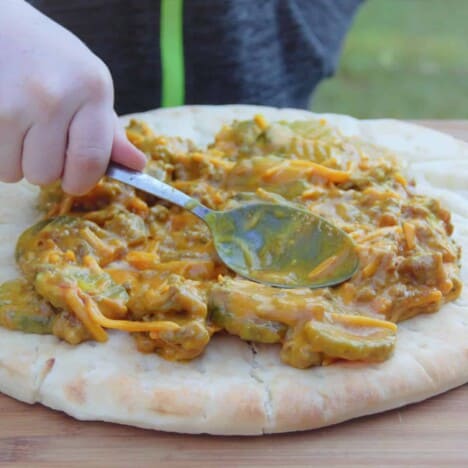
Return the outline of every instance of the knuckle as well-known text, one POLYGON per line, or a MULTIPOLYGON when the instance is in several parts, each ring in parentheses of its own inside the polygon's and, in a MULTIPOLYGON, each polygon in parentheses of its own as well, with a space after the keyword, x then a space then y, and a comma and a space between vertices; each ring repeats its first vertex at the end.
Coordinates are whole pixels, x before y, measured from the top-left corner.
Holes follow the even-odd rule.
POLYGON ((28 90, 33 102, 31 103, 36 105, 38 110, 43 117, 51 117, 56 115, 63 105, 64 99, 64 92, 61 86, 45 81, 40 81, 32 80, 28 86, 28 90))
POLYGON ((98 62, 97 66, 94 67, 92 73, 88 73, 83 77, 81 85, 86 89, 86 93, 91 97, 97 99, 109 98, 112 97, 113 89, 113 85, 110 72, 105 64, 101 62, 98 62))
POLYGON ((22 123, 24 119, 24 115, 27 107, 22 105, 22 101, 19 99, 11 99, 4 97, 0 94, 0 130, 10 131, 12 128, 17 128, 18 123, 22 123))
POLYGON ((81 146, 83 147, 69 148, 67 152, 67 161, 71 161, 74 167, 81 171, 94 174, 96 172, 103 170, 107 160, 107 152, 104 148, 97 146, 81 146))

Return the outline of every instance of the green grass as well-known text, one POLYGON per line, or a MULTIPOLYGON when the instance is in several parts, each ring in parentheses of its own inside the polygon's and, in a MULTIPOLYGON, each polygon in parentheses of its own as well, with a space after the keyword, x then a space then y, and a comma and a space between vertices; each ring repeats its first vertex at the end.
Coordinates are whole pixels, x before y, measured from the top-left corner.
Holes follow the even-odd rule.
POLYGON ((360 118, 373 117, 418 118, 468 118, 468 0, 367 0, 359 12, 345 42, 341 59, 336 75, 319 86, 312 102, 312 110, 319 112, 334 112, 350 114, 360 118))

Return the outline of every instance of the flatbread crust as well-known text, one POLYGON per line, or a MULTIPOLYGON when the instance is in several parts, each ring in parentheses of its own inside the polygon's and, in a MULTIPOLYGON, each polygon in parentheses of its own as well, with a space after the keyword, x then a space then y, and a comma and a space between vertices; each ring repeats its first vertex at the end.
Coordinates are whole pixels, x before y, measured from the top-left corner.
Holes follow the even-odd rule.
MULTIPOLYGON (((324 117, 343 132, 392 149, 406 159, 408 173, 416 179, 420 192, 439 198, 452 211, 456 239, 463 249, 462 279, 465 287, 460 298, 434 314, 415 318, 400 324, 396 349, 392 358, 382 364, 342 363, 300 371, 281 363, 276 346, 250 345, 235 337, 216 336, 202 357, 189 363, 168 362, 156 356, 138 353, 133 340, 127 333, 109 332, 110 340, 104 344, 90 342, 74 347, 51 336, 42 336, 9 331, 0 327, 0 391, 28 403, 38 402, 83 420, 101 420, 175 432, 243 435, 294 431, 316 428, 419 401, 468 382, 468 145, 447 135, 413 125, 390 120, 359 121, 346 116, 313 114, 305 111, 247 106, 194 106, 152 111, 131 116, 144 120, 159 133, 185 136, 200 144, 207 143, 222 124, 237 119, 251 118, 255 113, 261 113, 269 120, 292 120, 324 117)), ((34 207, 37 190, 25 182, 13 185, 0 184, 0 282, 18 276, 12 253, 18 235, 38 217, 34 207)))

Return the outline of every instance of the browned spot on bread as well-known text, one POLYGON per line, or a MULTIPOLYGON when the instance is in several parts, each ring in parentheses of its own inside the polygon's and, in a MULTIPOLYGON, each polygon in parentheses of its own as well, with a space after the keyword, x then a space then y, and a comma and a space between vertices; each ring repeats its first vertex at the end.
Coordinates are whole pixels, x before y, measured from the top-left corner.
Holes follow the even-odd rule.
POLYGON ((69 384, 65 386, 65 394, 67 398, 72 402, 82 405, 86 402, 86 396, 85 385, 86 383, 83 378, 80 377, 73 381, 69 384))
POLYGON ((46 372, 50 372, 52 369, 55 363, 55 358, 49 358, 46 362, 45 370, 46 372))
MULTIPOLYGON (((293 389, 287 385, 281 385, 274 389, 274 393, 272 403, 274 415, 273 415, 272 428, 281 427, 283 431, 296 430, 302 430, 319 427, 325 424, 326 416, 321 397, 318 395, 314 398, 312 389, 306 385, 296 383, 293 389)), ((267 428, 266 432, 277 432, 268 428, 267 428)))
POLYGON ((206 403, 204 400, 203 396, 198 394, 200 392, 186 389, 178 388, 177 391, 173 388, 169 388, 167 389, 156 389, 153 393, 153 397, 150 402, 150 409, 155 412, 161 414, 175 415, 187 417, 191 417, 198 416, 203 414, 203 408, 206 403))
POLYGON ((43 368, 38 376, 39 384, 41 384, 47 376, 52 369, 55 363, 55 358, 49 358, 45 363, 43 368))
POLYGON ((225 393, 224 397, 227 405, 235 407, 235 412, 232 416, 233 424, 237 421, 242 424, 248 423, 249 425, 261 428, 266 424, 267 420, 266 412, 261 391, 244 384, 235 384, 225 393))

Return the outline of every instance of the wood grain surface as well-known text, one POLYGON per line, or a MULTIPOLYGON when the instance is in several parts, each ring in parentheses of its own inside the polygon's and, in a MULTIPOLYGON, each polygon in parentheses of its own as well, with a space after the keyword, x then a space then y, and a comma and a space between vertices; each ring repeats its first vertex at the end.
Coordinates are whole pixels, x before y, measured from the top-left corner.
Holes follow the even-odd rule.
MULTIPOLYGON (((92 466, 117 467, 220 467, 269 466, 276 467, 341 466, 413 466, 429 467, 468 466, 468 384, 464 386, 420 403, 377 415, 365 417, 316 431, 257 437, 222 437, 169 434, 104 423, 77 421, 61 413, 50 410, 39 405, 29 406, 0 394, 0 466, 79 467, 87 468, 92 466)), ((420 123, 452 134, 468 141, 468 121, 421 121, 420 123)))

